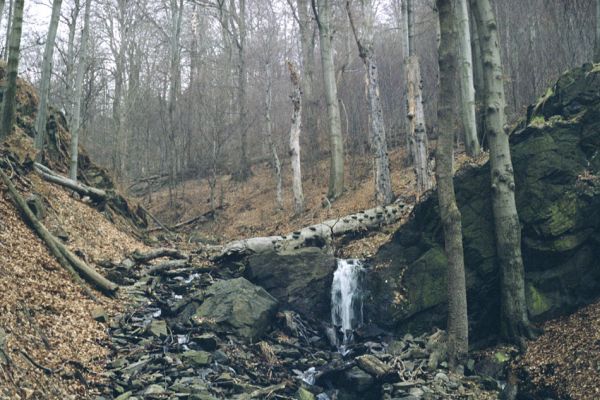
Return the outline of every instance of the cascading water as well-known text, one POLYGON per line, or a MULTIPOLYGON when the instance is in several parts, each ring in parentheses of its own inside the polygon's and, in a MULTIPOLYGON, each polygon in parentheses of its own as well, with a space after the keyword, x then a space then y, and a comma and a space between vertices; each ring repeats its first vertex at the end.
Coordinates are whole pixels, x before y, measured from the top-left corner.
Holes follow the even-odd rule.
POLYGON ((333 279, 331 293, 331 317, 336 339, 341 330, 342 341, 336 343, 340 352, 345 353, 346 347, 352 340, 354 329, 363 324, 363 310, 362 293, 360 289, 364 269, 361 261, 356 259, 338 259, 337 264, 337 268, 334 274, 333 279))

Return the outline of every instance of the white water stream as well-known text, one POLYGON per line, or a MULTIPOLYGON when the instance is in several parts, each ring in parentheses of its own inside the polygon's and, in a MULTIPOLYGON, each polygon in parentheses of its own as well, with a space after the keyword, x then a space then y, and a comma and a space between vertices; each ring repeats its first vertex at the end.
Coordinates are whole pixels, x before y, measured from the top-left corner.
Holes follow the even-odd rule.
POLYGON ((351 342, 354 330, 363 323, 363 309, 362 294, 360 286, 364 269, 361 261, 356 259, 338 259, 337 264, 337 269, 334 273, 331 292, 331 316, 332 324, 337 334, 340 330, 343 338, 342 343, 337 345, 341 353, 345 353, 346 346, 351 342))

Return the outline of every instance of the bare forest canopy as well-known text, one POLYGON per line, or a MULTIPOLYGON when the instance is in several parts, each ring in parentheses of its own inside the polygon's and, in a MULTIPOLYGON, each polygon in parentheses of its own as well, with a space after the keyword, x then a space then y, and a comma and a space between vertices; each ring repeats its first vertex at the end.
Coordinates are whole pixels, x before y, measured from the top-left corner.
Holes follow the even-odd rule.
MULTIPOLYGON (((124 183, 159 174, 169 174, 178 179, 209 177, 234 172, 245 156, 250 163, 270 159, 273 150, 287 163, 292 88, 286 63, 289 59, 304 72, 312 68, 312 93, 304 102, 303 129, 300 138, 303 164, 327 157, 329 131, 319 50, 319 31, 308 1, 268 0, 92 0, 91 4, 88 54, 83 79, 81 113, 83 128, 80 141, 96 161, 112 169, 124 183), (308 4, 305 37, 311 54, 303 57, 298 4, 308 4), (248 144, 241 158, 240 131, 248 144), (267 102, 270 102, 270 129, 265 119, 267 102), (313 113, 314 124, 307 127, 307 114, 313 113), (272 132, 273 147, 269 145, 268 131, 272 132)), ((525 106, 533 102, 560 73, 593 58, 595 2, 591 0, 492 0, 499 27, 509 121, 514 122, 525 106)), ((360 154, 368 152, 370 124, 365 87, 365 73, 348 19, 344 1, 330 1, 334 61, 345 153, 360 154)), ((389 148, 404 144, 407 127, 405 62, 401 0, 378 0, 373 25, 373 42, 379 70, 381 103, 389 148)), ((74 112, 73 98, 84 16, 85 0, 63 0, 54 54, 49 104, 63 110, 71 122, 74 112)), ((427 134, 433 139, 437 122, 439 25, 434 0, 414 0, 414 49, 420 60, 427 134)), ((19 72, 33 82, 39 82, 52 4, 49 0, 30 0, 26 2, 19 72)), ((6 57, 6 35, 11 2, 7 0, 0 25, 0 47, 6 57)), ((307 77, 303 76, 303 95, 307 95, 307 77)))

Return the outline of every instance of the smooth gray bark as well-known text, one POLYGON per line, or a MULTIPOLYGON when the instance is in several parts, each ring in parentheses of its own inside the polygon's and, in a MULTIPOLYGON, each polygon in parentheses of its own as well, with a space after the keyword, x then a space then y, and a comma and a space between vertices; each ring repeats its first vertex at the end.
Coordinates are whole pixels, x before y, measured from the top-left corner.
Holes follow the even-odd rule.
POLYGON ((289 150, 292 172, 292 184, 294 203, 294 213, 299 216, 304 210, 304 198, 302 186, 302 180, 300 156, 300 140, 302 109, 300 82, 300 77, 293 63, 288 61, 288 66, 292 87, 292 93, 291 98, 293 109, 291 121, 289 150))
POLYGON ((471 40, 467 0, 457 0, 454 6, 454 13, 456 17, 456 27, 458 31, 458 39, 457 43, 458 47, 461 96, 460 101, 461 114, 464 130, 464 134, 465 146, 467 154, 472 157, 477 157, 480 153, 480 147, 477 133, 477 129, 475 107, 475 95, 471 40))
POLYGON ((534 333, 529 321, 525 295, 524 267, 521 252, 521 229, 515 201, 515 185, 505 110, 506 105, 502 67, 496 19, 489 0, 470 0, 476 19, 481 41, 486 92, 486 128, 490 151, 490 159, 492 203, 495 225, 496 246, 500 265, 501 285, 501 333, 505 339, 524 347, 524 339, 533 337, 534 333))
POLYGON ((447 325, 449 362, 453 365, 461 361, 466 357, 468 350, 468 325, 466 287, 462 238, 462 230, 461 215, 456 202, 453 180, 453 159, 454 139, 456 135, 457 120, 454 115, 453 106, 458 99, 454 89, 457 61, 455 53, 457 39, 452 12, 453 4, 462 0, 436 0, 439 14, 441 37, 439 52, 440 86, 438 112, 438 121, 439 129, 436 154, 436 174, 439 208, 444 231, 445 252, 448 262, 447 284, 448 294, 448 321, 447 325))
POLYGON ((6 70, 7 78, 7 86, 3 95, 2 110, 2 119, 0 127, 0 142, 11 134, 15 119, 16 96, 17 88, 17 80, 20 52, 23 18, 24 0, 15 0, 11 33, 10 36, 8 62, 6 70))
POLYGON ((88 61, 88 42, 91 0, 86 0, 85 4, 84 19, 84 24, 81 36, 80 55, 80 60, 77 69, 77 73, 75 81, 75 92, 74 111, 71 133, 71 155, 69 175, 70 179, 77 181, 78 165, 78 142, 81 129, 81 109, 83 94, 83 80, 88 61))
POLYGON ((337 90, 334 62, 332 43, 333 31, 331 24, 331 7, 330 0, 311 0, 319 32, 321 59, 328 118, 329 137, 330 147, 330 174, 328 192, 329 199, 335 199, 339 197, 343 194, 344 186, 344 148, 341 127, 341 121, 337 90))
POLYGON ((281 210, 284 206, 283 199, 283 195, 281 165, 277 152, 277 148, 273 139, 273 127, 271 114, 272 110, 272 74, 270 64, 267 63, 266 67, 267 69, 267 84, 265 100, 265 119, 267 139, 267 143, 272 157, 273 167, 275 175, 276 187, 276 198, 277 208, 281 210))
POLYGON ((62 3, 62 0, 54 0, 52 4, 52 12, 48 31, 48 35, 44 51, 42 66, 42 71, 40 87, 40 98, 38 111, 36 116, 35 125, 36 134, 35 141, 35 146, 38 153, 35 158, 40 161, 43 155, 43 149, 45 141, 46 129, 47 106, 50 87, 55 43, 59 22, 62 3))
POLYGON ((596 22, 595 31, 595 38, 594 59, 594 63, 600 63, 600 0, 596 0, 596 13, 595 24, 596 22))

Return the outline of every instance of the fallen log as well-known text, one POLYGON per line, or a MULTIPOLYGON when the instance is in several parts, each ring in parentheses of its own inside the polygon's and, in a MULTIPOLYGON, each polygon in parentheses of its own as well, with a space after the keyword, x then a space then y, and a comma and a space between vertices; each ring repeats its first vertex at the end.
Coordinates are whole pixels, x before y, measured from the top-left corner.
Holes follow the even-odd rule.
POLYGON ((357 364, 361 369, 377 378, 381 378, 391 373, 391 367, 385 363, 374 356, 369 354, 365 354, 356 358, 357 364))
POLYGON ((159 227, 148 229, 146 230, 149 232, 157 231, 162 229, 170 233, 170 229, 166 226, 152 214, 144 207, 140 205, 141 210, 155 222, 158 226, 159 227))
POLYGON ((104 190, 88 186, 81 183, 60 175, 39 163, 34 163, 34 167, 37 173, 44 179, 50 182, 55 183, 68 188, 76 192, 82 196, 87 196, 91 199, 97 202, 105 201, 109 196, 108 192, 104 190))
MULTIPOLYGON (((50 251, 57 260, 70 274, 76 282, 83 284, 81 280, 80 275, 89 282, 105 293, 110 294, 114 293, 118 288, 118 286, 101 275, 94 269, 85 263, 63 245, 47 229, 35 216, 5 173, 0 168, 0 176, 7 187, 11 195, 15 201, 17 207, 27 222, 44 242, 50 251)), ((92 297, 95 298, 91 292, 86 293, 92 297)))
POLYGON ((190 225, 194 223, 199 221, 206 222, 213 218, 214 218, 214 211, 211 210, 207 212, 179 223, 173 226, 167 227, 161 224, 156 220, 149 214, 152 219, 160 226, 146 230, 149 232, 157 231, 161 229, 169 231, 174 231, 185 226, 190 225))
POLYGON ((186 259, 189 257, 187 255, 176 249, 166 248, 157 248, 145 253, 137 251, 131 254, 131 258, 139 264, 148 262, 158 258, 165 257, 176 259, 186 259))
POLYGON ((224 245, 213 259, 218 260, 233 257, 241 257, 252 254, 274 251, 279 252, 307 247, 317 247, 326 248, 331 246, 333 238, 350 234, 364 232, 397 222, 407 212, 408 208, 403 202, 384 207, 378 207, 340 218, 328 220, 321 223, 309 226, 283 236, 258 237, 233 241, 224 245))

